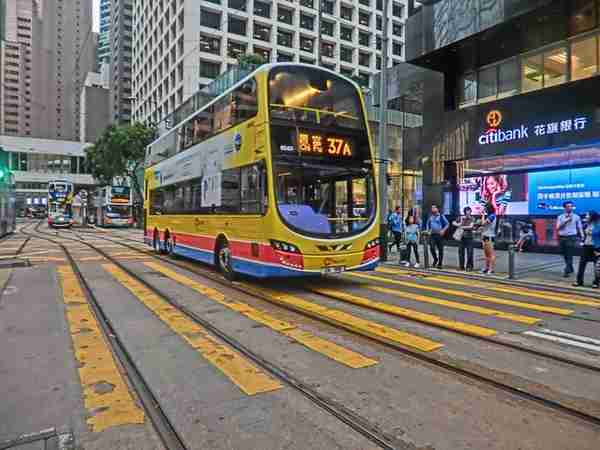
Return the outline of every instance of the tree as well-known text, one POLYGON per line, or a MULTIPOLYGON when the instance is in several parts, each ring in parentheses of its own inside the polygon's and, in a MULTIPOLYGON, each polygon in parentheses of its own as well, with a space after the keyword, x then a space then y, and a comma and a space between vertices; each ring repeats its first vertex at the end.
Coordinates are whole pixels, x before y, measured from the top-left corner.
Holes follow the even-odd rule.
POLYGON ((111 185, 117 180, 129 180, 130 185, 139 198, 143 199, 143 192, 136 174, 143 166, 146 148, 155 138, 155 130, 141 123, 137 122, 133 124, 120 126, 110 125, 98 139, 95 144, 85 150, 87 162, 91 173, 101 184, 111 185))

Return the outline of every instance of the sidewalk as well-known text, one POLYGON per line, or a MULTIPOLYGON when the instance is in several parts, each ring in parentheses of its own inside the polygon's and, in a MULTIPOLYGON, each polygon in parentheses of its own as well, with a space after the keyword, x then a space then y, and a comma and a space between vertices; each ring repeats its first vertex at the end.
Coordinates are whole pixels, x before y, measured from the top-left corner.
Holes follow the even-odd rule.
MULTIPOLYGON (((551 287, 558 287, 562 289, 567 289, 573 292, 578 292, 595 294, 600 296, 600 290, 591 289, 591 284, 593 280, 593 265, 588 263, 584 280, 585 288, 571 286, 576 277, 572 275, 568 278, 563 277, 564 263, 562 255, 533 253, 524 252, 520 253, 516 252, 515 257, 515 281, 525 283, 539 284, 551 287)), ((508 250, 496 250, 496 267, 494 276, 484 275, 479 272, 484 266, 485 262, 482 249, 474 248, 474 271, 467 273, 459 270, 458 253, 458 247, 446 246, 444 250, 444 263, 442 271, 464 274, 479 278, 508 280, 508 269, 509 263, 508 250)), ((388 256, 387 264, 397 265, 399 258, 398 253, 395 248, 388 256)), ((423 246, 419 245, 419 250, 421 261, 421 270, 423 270, 423 246)), ((577 273, 579 257, 575 256, 574 261, 574 268, 577 273)), ((431 253, 429 259, 431 265, 431 253)), ((433 271, 439 271, 429 268, 433 271)), ((414 263, 414 256, 412 262, 414 263)))

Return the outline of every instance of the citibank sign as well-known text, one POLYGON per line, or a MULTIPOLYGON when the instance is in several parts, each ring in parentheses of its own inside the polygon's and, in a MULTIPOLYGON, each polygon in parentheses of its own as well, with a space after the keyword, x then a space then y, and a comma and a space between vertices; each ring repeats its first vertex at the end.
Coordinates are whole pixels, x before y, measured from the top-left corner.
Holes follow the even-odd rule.
POLYGON ((587 117, 582 117, 566 118, 559 121, 539 123, 533 126, 522 124, 514 128, 508 129, 502 129, 501 126, 503 119, 502 113, 498 110, 491 110, 486 117, 486 121, 489 127, 484 133, 479 136, 478 141, 480 145, 485 145, 523 140, 528 139, 530 132, 537 137, 554 134, 562 134, 568 132, 576 132, 585 130, 588 125, 589 121, 587 117))

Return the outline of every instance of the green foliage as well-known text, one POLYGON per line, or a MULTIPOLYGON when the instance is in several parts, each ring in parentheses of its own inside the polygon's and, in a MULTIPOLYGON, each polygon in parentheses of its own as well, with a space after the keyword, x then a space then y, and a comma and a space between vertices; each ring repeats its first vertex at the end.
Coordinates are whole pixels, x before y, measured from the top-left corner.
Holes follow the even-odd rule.
POLYGON ((113 184, 114 179, 129 179, 132 187, 137 193, 139 198, 143 198, 140 184, 135 173, 143 167, 146 148, 155 138, 155 130, 140 123, 135 123, 130 125, 110 125, 99 138, 94 145, 86 149, 86 159, 92 175, 102 184, 113 184))
POLYGON ((243 67, 246 66, 259 66, 267 63, 264 57, 258 54, 246 54, 238 57, 238 64, 243 67))

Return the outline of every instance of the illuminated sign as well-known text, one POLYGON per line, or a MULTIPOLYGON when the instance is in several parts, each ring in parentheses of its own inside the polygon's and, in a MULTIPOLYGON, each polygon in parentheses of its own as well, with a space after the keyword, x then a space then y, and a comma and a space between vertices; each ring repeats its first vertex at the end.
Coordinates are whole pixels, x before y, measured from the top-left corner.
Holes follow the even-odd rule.
POLYGON ((325 136, 319 133, 299 132, 297 147, 300 153, 314 155, 318 156, 319 155, 337 157, 353 157, 352 141, 338 136, 325 136))
POLYGON ((504 129, 500 128, 503 118, 502 113, 497 110, 491 110, 486 117, 486 122, 489 127, 487 131, 479 136, 478 141, 480 145, 487 145, 515 141, 529 138, 530 128, 532 129, 532 134, 539 137, 547 135, 558 134, 569 132, 585 130, 588 124, 588 117, 583 117, 569 118, 560 121, 540 123, 531 127, 523 124, 511 129, 504 129))

